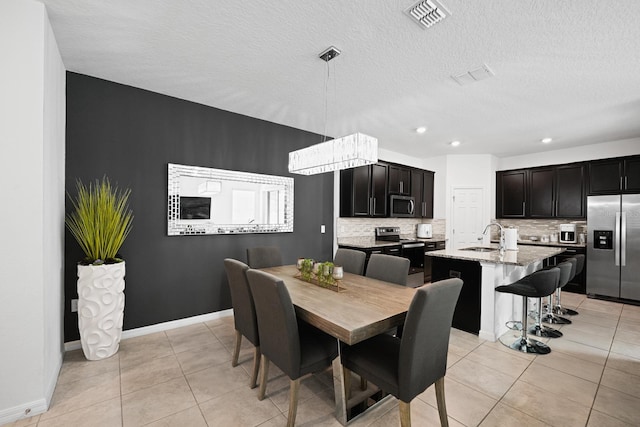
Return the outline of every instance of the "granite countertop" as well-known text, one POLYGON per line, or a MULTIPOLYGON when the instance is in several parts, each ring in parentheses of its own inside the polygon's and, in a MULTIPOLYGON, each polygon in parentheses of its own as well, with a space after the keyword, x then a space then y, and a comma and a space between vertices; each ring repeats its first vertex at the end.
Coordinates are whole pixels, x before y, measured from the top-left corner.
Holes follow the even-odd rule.
MULTIPOLYGON (((518 245, 533 245, 537 246, 558 247, 566 247, 583 248, 587 247, 585 243, 566 243, 554 242, 548 241, 550 242, 532 241, 527 239, 518 240, 518 245)), ((491 243, 499 243, 498 240, 493 240, 492 238, 491 243)))
POLYGON ((459 259, 463 260, 515 265, 524 266, 537 262, 564 252, 563 247, 533 246, 523 245, 519 247, 517 251, 505 251, 502 255, 498 249, 498 245, 493 244, 489 247, 497 249, 495 251, 485 252, 480 252, 465 250, 447 249, 427 252, 426 255, 435 257, 459 259))
MULTIPOLYGON (((373 248, 391 246, 396 246, 401 244, 401 242, 383 241, 375 240, 374 236, 369 237, 365 236, 359 237, 347 237, 338 239, 338 246, 346 246, 365 249, 368 248, 373 248)), ((419 239, 414 235, 400 235, 401 239, 413 240, 425 242, 438 242, 446 240, 444 235, 435 235, 429 239, 419 239)))

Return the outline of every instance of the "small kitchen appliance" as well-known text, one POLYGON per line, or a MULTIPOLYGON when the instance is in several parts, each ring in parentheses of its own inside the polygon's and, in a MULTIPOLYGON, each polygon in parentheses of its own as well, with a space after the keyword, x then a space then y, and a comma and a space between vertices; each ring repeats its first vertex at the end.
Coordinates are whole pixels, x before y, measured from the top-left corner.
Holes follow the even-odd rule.
POLYGON ((577 235, 576 230, 576 224, 561 224, 559 227, 560 234, 559 243, 576 243, 576 239, 577 235))
POLYGON ((431 224, 427 224, 421 223, 422 224, 417 224, 417 238, 432 238, 432 226, 431 224))

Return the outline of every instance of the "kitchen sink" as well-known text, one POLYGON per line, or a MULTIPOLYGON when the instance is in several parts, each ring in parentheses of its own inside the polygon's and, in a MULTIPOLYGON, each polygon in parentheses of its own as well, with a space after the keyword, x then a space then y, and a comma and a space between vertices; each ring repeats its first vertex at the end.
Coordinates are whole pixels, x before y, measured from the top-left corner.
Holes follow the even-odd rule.
POLYGON ((470 247, 466 248, 462 248, 461 250, 471 251, 480 252, 488 252, 497 251, 498 249, 499 248, 485 247, 470 247))

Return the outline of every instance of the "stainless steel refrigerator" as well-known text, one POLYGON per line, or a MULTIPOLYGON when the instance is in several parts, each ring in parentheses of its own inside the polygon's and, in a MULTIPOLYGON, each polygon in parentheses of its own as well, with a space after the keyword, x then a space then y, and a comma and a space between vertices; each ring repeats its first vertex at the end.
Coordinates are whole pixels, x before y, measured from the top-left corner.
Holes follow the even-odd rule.
POLYGON ((587 258, 588 268, 586 288, 588 294, 635 300, 640 301, 640 194, 628 195, 588 196, 587 225, 588 229, 587 248, 587 258))

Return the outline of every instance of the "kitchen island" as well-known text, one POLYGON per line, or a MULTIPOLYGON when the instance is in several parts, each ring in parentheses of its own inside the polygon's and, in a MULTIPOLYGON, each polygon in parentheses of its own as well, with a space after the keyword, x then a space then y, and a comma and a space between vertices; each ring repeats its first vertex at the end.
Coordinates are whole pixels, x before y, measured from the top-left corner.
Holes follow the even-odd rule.
POLYGON ((465 282, 454 314, 453 327, 479 335, 483 339, 494 341, 507 330, 505 323, 511 320, 521 319, 522 301, 520 296, 495 292, 497 286, 510 284, 542 268, 545 260, 566 251, 564 247, 519 246, 517 251, 499 251, 496 244, 489 247, 479 247, 463 249, 449 249, 427 252, 427 256, 433 257, 433 282, 453 277, 459 277, 465 282))

